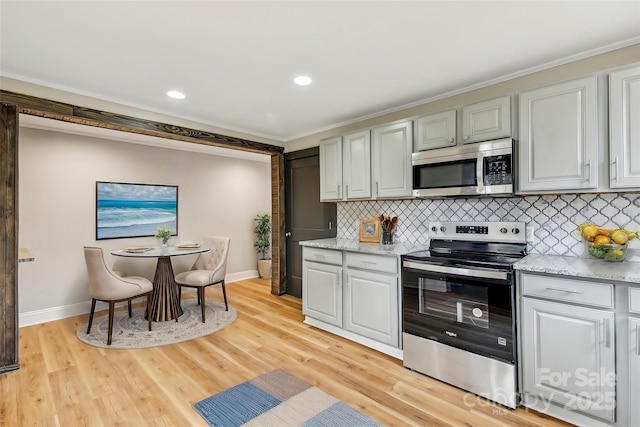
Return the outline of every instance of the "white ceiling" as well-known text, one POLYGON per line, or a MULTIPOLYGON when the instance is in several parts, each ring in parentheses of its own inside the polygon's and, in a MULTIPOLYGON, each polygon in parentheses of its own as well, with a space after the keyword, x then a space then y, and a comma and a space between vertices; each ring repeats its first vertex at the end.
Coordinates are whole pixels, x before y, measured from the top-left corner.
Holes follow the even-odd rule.
POLYGON ((343 124, 521 73, 640 42, 640 1, 385 1, 259 2, 181 1, 83 1, 0 1, 0 75, 272 139, 283 142, 343 124), (315 80, 311 86, 299 87, 291 82, 297 74, 307 74, 315 80), (170 88, 185 92, 185 100, 173 100, 164 95, 170 88))

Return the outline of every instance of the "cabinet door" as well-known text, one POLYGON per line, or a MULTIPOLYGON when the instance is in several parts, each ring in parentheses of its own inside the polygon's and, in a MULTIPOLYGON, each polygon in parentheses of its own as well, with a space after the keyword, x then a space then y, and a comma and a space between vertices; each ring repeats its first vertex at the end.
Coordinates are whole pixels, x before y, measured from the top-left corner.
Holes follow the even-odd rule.
POLYGON ((409 197, 412 193, 412 170, 411 159, 413 139, 413 132, 412 121, 406 121, 401 123, 391 124, 374 128, 372 146, 372 177, 374 198, 409 197))
POLYGON ((345 187, 345 197, 348 199, 354 199, 371 198, 371 152, 370 131, 366 130, 346 135, 343 136, 343 183, 345 187))
POLYGON ((303 261, 303 314, 321 321, 340 327, 342 327, 342 268, 339 266, 329 265, 313 262, 303 261))
POLYGON ((519 117, 520 133, 519 144, 520 192, 552 191, 561 190, 577 190, 598 187, 598 168, 597 147, 598 143, 597 124, 597 81, 595 76, 521 93, 519 97, 519 117))
POLYGON ((610 139, 610 188, 621 188, 640 187, 640 66, 628 69, 612 72, 609 77, 610 139))
POLYGON ((338 200, 342 199, 342 137, 339 136, 320 141, 319 148, 320 172, 320 201, 338 200))
POLYGON ((360 335, 397 347, 399 346, 399 332, 398 279, 396 275, 387 275, 365 271, 350 269, 346 268, 345 285, 344 328, 360 335))
POLYGON ((536 397, 551 400, 571 410, 582 412, 610 421, 614 421, 615 409, 615 370, 614 313, 609 311, 592 309, 571 305, 528 298, 522 298, 522 322, 523 386, 524 392, 536 397))
POLYGON ((630 318, 629 321, 629 400, 629 426, 640 426, 640 338, 640 319, 636 318, 630 318))
POLYGON ((511 96, 502 97, 469 105, 463 107, 462 112, 463 144, 489 140, 511 136, 511 96))
POLYGON ((456 109, 423 116, 416 119, 416 126, 415 152, 452 146, 456 146, 456 109))

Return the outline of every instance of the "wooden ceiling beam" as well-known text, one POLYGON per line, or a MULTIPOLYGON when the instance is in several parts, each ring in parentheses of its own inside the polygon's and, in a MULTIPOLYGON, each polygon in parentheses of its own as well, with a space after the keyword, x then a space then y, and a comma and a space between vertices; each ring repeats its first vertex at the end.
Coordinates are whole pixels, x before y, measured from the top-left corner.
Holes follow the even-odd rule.
POLYGON ((0 103, 17 105, 20 113, 85 125, 176 140, 238 150, 267 154, 281 154, 285 151, 283 147, 215 133, 179 126, 108 112, 73 105, 22 94, 0 90, 0 103))

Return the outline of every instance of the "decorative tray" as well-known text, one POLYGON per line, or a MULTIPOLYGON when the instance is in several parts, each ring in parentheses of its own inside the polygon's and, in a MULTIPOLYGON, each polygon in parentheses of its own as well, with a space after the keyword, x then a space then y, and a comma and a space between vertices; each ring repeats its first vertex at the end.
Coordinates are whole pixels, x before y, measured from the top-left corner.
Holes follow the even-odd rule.
POLYGON ((145 247, 129 247, 131 248, 126 248, 125 247, 124 252, 131 253, 142 253, 150 250, 153 248, 145 247))
POLYGON ((184 243, 176 246, 177 248, 182 249, 195 249, 200 248, 201 245, 197 243, 184 243))

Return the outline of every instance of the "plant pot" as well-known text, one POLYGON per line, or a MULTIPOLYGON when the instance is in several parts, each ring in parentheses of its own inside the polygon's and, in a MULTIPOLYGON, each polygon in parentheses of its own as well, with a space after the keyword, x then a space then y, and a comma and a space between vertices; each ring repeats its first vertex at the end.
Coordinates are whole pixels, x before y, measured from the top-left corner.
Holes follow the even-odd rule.
POLYGON ((260 278, 265 279, 271 279, 272 271, 272 260, 270 259, 261 259, 259 260, 258 261, 258 270, 260 278))

